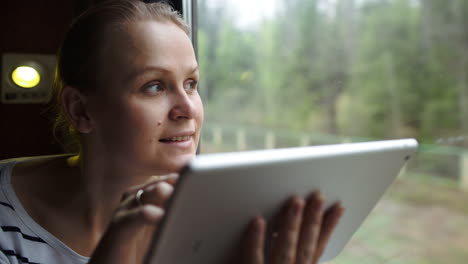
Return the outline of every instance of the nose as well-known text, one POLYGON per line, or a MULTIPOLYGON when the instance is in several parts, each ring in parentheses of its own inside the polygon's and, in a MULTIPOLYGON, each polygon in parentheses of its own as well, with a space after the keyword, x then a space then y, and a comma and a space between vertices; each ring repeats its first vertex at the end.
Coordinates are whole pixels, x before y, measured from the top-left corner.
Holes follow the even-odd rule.
POLYGON ((183 88, 179 88, 174 90, 171 97, 171 108, 169 113, 169 117, 171 120, 190 119, 193 117, 195 111, 195 107, 192 96, 193 97, 197 95, 192 95, 187 93, 183 88))

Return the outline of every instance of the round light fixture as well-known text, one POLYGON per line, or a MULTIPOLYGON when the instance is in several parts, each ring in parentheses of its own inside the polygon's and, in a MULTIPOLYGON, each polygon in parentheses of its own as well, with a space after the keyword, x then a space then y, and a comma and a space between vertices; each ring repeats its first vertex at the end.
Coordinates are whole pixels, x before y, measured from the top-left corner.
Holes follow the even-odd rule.
POLYGON ((25 88, 33 88, 37 86, 40 82, 41 78, 39 73, 35 68, 28 66, 20 66, 16 68, 12 71, 11 78, 13 82, 13 83, 20 87, 25 88))

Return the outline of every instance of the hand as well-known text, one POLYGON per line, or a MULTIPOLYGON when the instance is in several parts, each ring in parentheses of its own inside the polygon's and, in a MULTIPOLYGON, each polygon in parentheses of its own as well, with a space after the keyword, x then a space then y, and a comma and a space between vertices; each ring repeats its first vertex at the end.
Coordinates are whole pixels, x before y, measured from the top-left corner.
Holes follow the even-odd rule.
POLYGON ((164 214, 164 208, 165 204, 173 192, 173 186, 177 179, 177 175, 170 175, 163 178, 156 178, 145 184, 131 188, 124 194, 120 205, 117 209, 108 228, 97 247, 92 256, 89 264, 103 264, 107 263, 118 264, 142 263, 147 249, 153 234, 164 214), (140 191, 140 195, 136 195, 140 191), (143 190, 142 194, 140 190, 143 190))
POLYGON ((265 253, 265 248, 266 221, 261 217, 257 217, 250 223, 245 235, 241 250, 241 264, 314 264, 318 262, 332 233, 344 211, 344 208, 339 203, 335 204, 328 210, 324 213, 324 200, 320 193, 314 192, 305 202, 303 198, 295 197, 291 198, 278 216, 278 229, 274 229, 271 248, 265 253))

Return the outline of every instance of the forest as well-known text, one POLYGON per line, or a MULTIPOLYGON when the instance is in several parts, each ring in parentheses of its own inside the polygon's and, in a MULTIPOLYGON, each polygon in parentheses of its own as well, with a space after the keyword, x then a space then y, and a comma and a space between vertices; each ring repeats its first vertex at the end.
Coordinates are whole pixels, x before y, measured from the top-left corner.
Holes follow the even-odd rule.
POLYGON ((269 128, 279 128, 295 131, 377 139, 416 137, 421 143, 454 145, 460 147, 468 147, 468 139, 464 137, 468 129, 468 29, 468 0, 337 0, 333 1, 313 0, 278 0, 273 16, 264 17, 256 24, 248 26, 239 26, 239 17, 227 1, 199 0, 197 43, 201 77, 200 90, 205 106, 206 120, 210 122, 250 125, 269 128))

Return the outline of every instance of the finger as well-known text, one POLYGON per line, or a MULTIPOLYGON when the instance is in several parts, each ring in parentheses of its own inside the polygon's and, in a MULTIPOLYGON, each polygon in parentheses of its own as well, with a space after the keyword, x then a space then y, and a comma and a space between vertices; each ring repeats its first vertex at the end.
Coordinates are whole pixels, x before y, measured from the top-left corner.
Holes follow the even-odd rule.
POLYGON ((297 250, 296 264, 307 264, 311 263, 314 257, 320 234, 320 231, 322 223, 323 211, 324 203, 324 199, 320 192, 314 192, 308 197, 306 206, 304 210, 298 247, 297 250))
POLYGON ((111 229, 116 230, 115 233, 118 233, 120 235, 131 237, 140 229, 146 225, 155 225, 159 223, 163 217, 165 211, 161 208, 153 205, 148 205, 143 206, 135 207, 128 210, 121 210, 117 211, 112 221, 111 225, 111 229))
POLYGON ((270 261, 267 263, 278 264, 289 264, 294 263, 296 256, 296 250, 300 229, 302 218, 302 214, 304 207, 304 199, 297 197, 293 197, 288 203, 285 211, 280 216, 280 230, 278 231, 278 235, 273 243, 272 250, 269 257, 270 261))
POLYGON ((131 196, 134 196, 138 190, 147 188, 160 182, 163 181, 173 186, 177 182, 178 178, 178 174, 174 173, 170 174, 161 176, 151 176, 149 180, 143 184, 138 185, 130 187, 123 195, 121 201, 127 200, 126 199, 131 196))
POLYGON ((264 264, 264 241, 265 237, 266 223, 263 218, 258 216, 251 221, 244 236, 241 251, 241 255, 240 259, 242 264, 264 264))
POLYGON ((140 205, 151 204, 161 207, 163 207, 173 192, 174 187, 168 183, 164 181, 157 182, 153 182, 138 190, 143 190, 139 198, 139 201, 137 201, 137 192, 131 191, 132 195, 127 195, 127 197, 121 204, 119 208, 122 209, 129 209, 140 205))
POLYGON ((179 177, 180 176, 176 173, 172 173, 172 174, 165 175, 163 176, 159 176, 159 180, 165 181, 166 182, 174 186, 176 183, 179 177))
POLYGON ((143 193, 141 196, 141 200, 142 204, 152 204, 157 206, 164 207, 167 201, 170 197, 174 190, 174 187, 168 183, 164 181, 162 181, 152 185, 151 185, 145 188, 143 193))
POLYGON ((332 233, 335 229, 344 212, 344 208, 340 202, 336 203, 330 208, 326 211, 322 221, 322 226, 320 231, 320 235, 319 235, 317 248, 315 253, 314 258, 312 263, 317 263, 319 259, 322 255, 330 238, 332 233))

